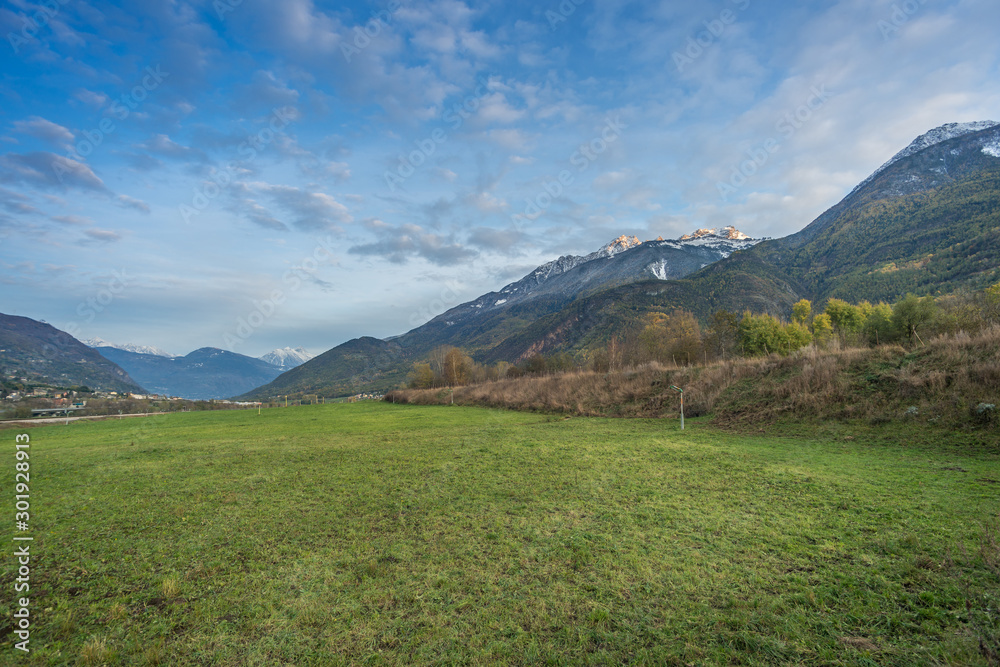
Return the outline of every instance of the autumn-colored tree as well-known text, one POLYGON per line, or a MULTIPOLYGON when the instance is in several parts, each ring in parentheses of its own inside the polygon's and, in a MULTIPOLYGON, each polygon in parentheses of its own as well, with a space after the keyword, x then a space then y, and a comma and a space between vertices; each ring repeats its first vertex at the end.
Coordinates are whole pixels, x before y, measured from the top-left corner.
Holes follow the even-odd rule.
POLYGON ((825 348, 833 338, 833 327, 830 316, 825 313, 814 316, 812 323, 812 327, 813 339, 819 347, 825 348))
POLYGON ((898 338, 892 323, 892 307, 883 301, 875 305, 872 305, 871 310, 867 315, 863 332, 869 345, 878 345, 892 342, 898 338))
POLYGON ((802 325, 805 325, 808 321, 811 314, 812 306, 810 301, 806 299, 801 299, 793 305, 792 314, 792 321, 802 325))
POLYGON ((443 375, 445 383, 450 386, 460 386, 468 383, 473 364, 472 360, 458 348, 452 348, 446 353, 443 365, 443 375))
POLYGON ((434 387, 435 375, 429 363, 415 363, 408 377, 408 387, 420 389, 434 387))
POLYGON ((646 359, 652 359, 666 363, 672 361, 683 363, 696 362, 701 356, 702 346, 700 326, 693 314, 685 310, 677 310, 669 315, 661 313, 650 313, 646 319, 647 323, 639 338, 646 359))
POLYGON ((846 302, 840 299, 830 299, 827 304, 824 312, 829 316, 835 331, 843 335, 854 334, 858 333, 862 330, 864 323, 864 318, 861 309, 846 302))

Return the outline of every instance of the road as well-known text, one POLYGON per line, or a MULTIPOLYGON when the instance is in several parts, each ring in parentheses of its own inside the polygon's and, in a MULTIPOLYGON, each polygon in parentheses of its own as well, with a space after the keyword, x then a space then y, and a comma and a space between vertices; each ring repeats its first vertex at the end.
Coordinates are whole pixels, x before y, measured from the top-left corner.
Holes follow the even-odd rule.
POLYGON ((117 419, 126 418, 141 417, 164 414, 170 414, 163 412, 156 413, 139 413, 133 414, 111 415, 80 416, 51 418, 11 420, 0 421, 0 426, 8 424, 27 425, 61 423, 68 423, 72 421, 83 420, 117 419))

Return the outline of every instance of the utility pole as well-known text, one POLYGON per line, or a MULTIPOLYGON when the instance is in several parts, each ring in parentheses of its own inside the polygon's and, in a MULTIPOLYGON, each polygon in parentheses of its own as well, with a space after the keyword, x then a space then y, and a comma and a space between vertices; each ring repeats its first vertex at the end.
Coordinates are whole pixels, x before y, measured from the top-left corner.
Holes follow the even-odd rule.
POLYGON ((683 389, 673 385, 671 385, 670 388, 680 393, 680 430, 684 430, 684 394, 683 389))

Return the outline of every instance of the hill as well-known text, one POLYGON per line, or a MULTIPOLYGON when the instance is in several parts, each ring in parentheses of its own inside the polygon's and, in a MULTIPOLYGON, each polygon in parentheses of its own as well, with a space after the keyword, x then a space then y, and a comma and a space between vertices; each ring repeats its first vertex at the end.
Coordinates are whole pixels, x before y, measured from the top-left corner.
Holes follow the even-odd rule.
POLYGON ((170 357, 132 352, 115 347, 101 347, 96 350, 106 358, 117 363, 152 392, 172 396, 202 400, 228 398, 272 381, 282 372, 279 368, 255 358, 211 347, 198 349, 183 357, 170 357))
POLYGON ((803 298, 820 303, 834 296, 848 300, 895 301, 906 294, 939 295, 986 287, 1000 278, 1000 125, 989 122, 943 126, 918 138, 838 203, 796 234, 775 240, 728 239, 743 245, 722 247, 715 257, 698 260, 692 238, 642 243, 624 236, 585 258, 559 258, 503 289, 456 307, 392 341, 392 353, 370 341, 359 354, 349 342, 299 367, 308 384, 285 380, 280 387, 261 387, 253 396, 303 392, 316 387, 337 387, 348 393, 385 386, 391 377, 402 378, 410 364, 441 344, 462 347, 480 361, 517 363, 533 355, 566 351, 576 353, 602 345, 612 336, 635 330, 647 313, 687 309, 704 322, 717 310, 763 312, 787 317, 793 303, 803 298), (377 370, 377 383, 368 382, 369 375, 352 370, 359 364, 377 370), (661 259, 672 269, 656 270, 661 259), (344 354, 361 355, 349 363, 344 354))
POLYGON ((397 387, 409 371, 408 357, 400 345, 393 341, 384 341, 369 336, 349 341, 332 349, 317 357, 282 374, 267 385, 259 387, 238 397, 247 400, 257 400, 288 394, 317 394, 325 396, 340 396, 358 393, 361 389, 378 392, 397 387))
POLYGON ((413 361, 442 345, 460 346, 484 355, 540 319, 557 312, 582 295, 598 293, 611 287, 653 278, 663 280, 683 276, 761 242, 730 227, 719 230, 702 229, 676 240, 639 241, 636 237, 620 237, 587 256, 564 256, 540 266, 523 278, 501 289, 455 307, 407 333, 385 341, 367 337, 349 341, 307 362, 268 385, 247 393, 240 398, 261 399, 286 394, 348 395, 364 391, 381 391, 395 387, 406 376, 413 361))
POLYGON ((852 301, 894 301, 909 293, 935 296, 987 287, 1000 279, 1000 151, 1000 126, 994 125, 987 129, 969 132, 907 154, 890 163, 804 229, 786 238, 765 241, 676 281, 635 283, 578 299, 505 340, 484 358, 517 361, 533 354, 582 349, 606 342, 611 335, 634 328, 646 313, 686 308, 704 321, 717 310, 764 312, 787 317, 794 302, 804 298, 819 303, 834 297, 852 301))
POLYGON ((0 314, 0 372, 5 376, 13 375, 57 386, 86 386, 95 390, 147 393, 125 370, 65 332, 59 330, 46 323, 24 317, 0 314))

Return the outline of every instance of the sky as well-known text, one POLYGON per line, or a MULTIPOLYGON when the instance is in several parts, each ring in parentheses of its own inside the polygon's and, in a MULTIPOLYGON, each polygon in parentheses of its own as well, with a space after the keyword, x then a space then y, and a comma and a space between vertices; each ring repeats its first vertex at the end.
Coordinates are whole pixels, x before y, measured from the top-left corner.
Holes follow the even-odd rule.
POLYGON ((355 337, 399 335, 453 306, 493 291, 560 255, 589 253, 622 234, 674 238, 699 228, 733 225, 754 237, 780 237, 800 230, 921 133, 946 123, 1000 119, 999 11, 994 0, 833 0, 797 3, 756 0, 681 2, 382 0, 370 3, 242 0, 149 0, 125 5, 83 0, 7 1, 0 4, 0 267, 0 312, 43 320, 78 337, 156 346, 178 355, 209 345, 256 357, 276 348, 302 346, 315 355, 355 337))

